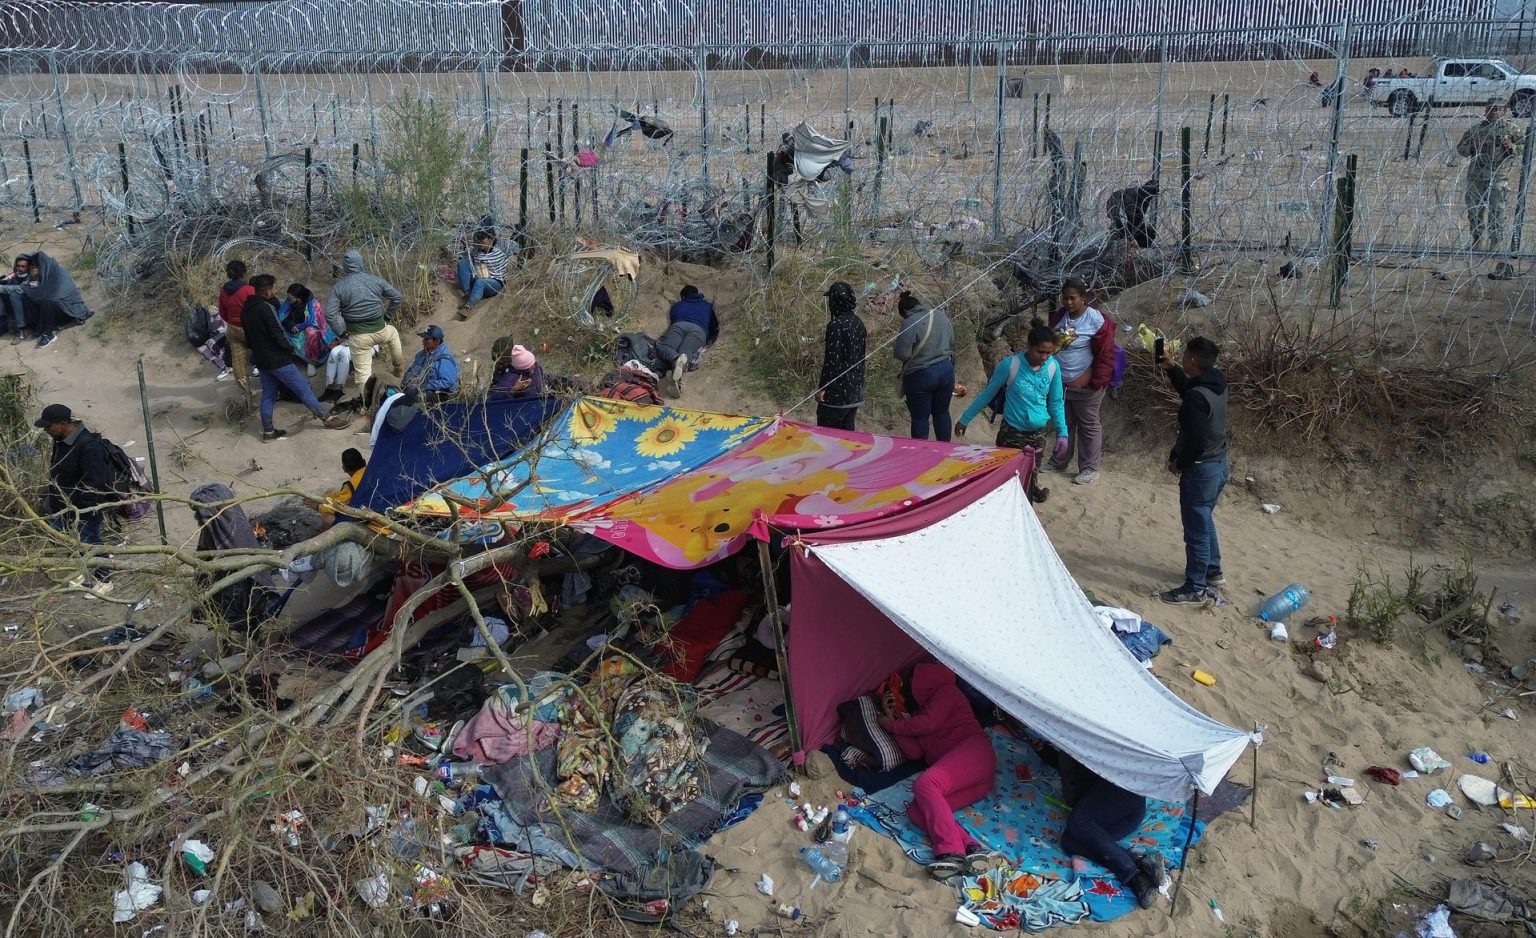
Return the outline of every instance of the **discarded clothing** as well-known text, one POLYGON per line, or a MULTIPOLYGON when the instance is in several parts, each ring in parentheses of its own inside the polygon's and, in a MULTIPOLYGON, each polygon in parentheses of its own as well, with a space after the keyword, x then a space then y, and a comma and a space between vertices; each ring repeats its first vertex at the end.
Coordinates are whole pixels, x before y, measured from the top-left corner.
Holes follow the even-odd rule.
MULTIPOLYGON (((468 721, 454 741, 453 752, 456 757, 470 759, 485 764, 497 764, 552 746, 560 734, 560 725, 552 719, 547 721, 538 718, 538 710, 531 721, 526 706, 520 707, 516 685, 507 685, 485 701, 478 713, 468 721)), ((550 703, 550 710, 544 710, 544 716, 557 717, 558 703, 550 703)))
POLYGON ((1139 632, 1127 633, 1116 630, 1114 634, 1138 660, 1145 663, 1158 655, 1164 646, 1173 642, 1172 638, 1150 623, 1143 621, 1139 632))
POLYGON ((62 772, 46 767, 39 769, 30 777, 34 784, 51 784, 63 781, 62 774, 80 778, 102 775, 118 770, 140 768, 162 761, 170 757, 177 749, 176 739, 166 730, 143 731, 124 726, 115 730, 95 749, 72 757, 63 764, 62 772))
MULTIPOLYGON (((206 551, 259 548, 249 519, 241 505, 232 503, 235 497, 231 489, 222 483, 209 483, 194 489, 191 494, 191 508, 199 526, 198 551, 206 551)), ((279 607, 279 597, 271 573, 264 570, 220 590, 213 597, 213 610, 233 628, 247 633, 273 616, 279 607)), ((222 578, 222 574, 200 574, 196 577, 200 587, 205 587, 222 578)))
POLYGON ((374 555, 360 544, 350 541, 344 541, 322 551, 315 559, 315 566, 328 572, 332 580, 338 587, 346 589, 367 578, 371 571, 374 555))

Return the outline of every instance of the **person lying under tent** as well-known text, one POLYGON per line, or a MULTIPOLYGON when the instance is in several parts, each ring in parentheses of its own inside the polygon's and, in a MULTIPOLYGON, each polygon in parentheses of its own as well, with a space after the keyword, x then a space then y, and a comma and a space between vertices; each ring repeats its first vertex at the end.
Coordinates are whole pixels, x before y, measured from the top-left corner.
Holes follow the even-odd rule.
POLYGON ((1112 784, 1063 752, 1058 756, 1063 798, 1071 807, 1061 838, 1062 849, 1068 854, 1085 858, 1107 868, 1134 896, 1142 909, 1150 908, 1154 904, 1164 877, 1164 860, 1158 852, 1135 854, 1119 842, 1139 829, 1146 816, 1146 798, 1112 784))
POLYGON ((965 695, 960 691, 955 674, 942 664, 927 662, 914 667, 911 687, 918 706, 916 715, 882 721, 882 726, 893 735, 907 759, 923 759, 929 766, 916 779, 908 814, 915 825, 927 833, 932 843, 934 858, 927 867, 930 874, 941 881, 962 872, 975 872, 990 859, 988 853, 971 839, 955 819, 954 812, 981 799, 992 790, 997 759, 991 741, 981 727, 965 695))

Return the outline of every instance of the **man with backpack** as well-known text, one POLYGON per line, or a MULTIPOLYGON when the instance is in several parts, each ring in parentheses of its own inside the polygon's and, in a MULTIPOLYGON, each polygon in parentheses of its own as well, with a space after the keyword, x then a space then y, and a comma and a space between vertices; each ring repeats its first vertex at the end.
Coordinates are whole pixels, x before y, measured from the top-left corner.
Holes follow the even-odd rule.
MULTIPOLYGON (((104 516, 100 506, 122 500, 128 483, 124 469, 113 456, 122 450, 74 418, 70 407, 62 404, 50 404, 45 407, 33 426, 45 431, 54 440, 49 465, 49 489, 45 499, 45 512, 51 525, 62 532, 78 524, 77 537, 83 545, 102 545, 104 516)), ((97 595, 104 595, 111 590, 110 569, 97 567, 71 584, 89 589, 97 595)))

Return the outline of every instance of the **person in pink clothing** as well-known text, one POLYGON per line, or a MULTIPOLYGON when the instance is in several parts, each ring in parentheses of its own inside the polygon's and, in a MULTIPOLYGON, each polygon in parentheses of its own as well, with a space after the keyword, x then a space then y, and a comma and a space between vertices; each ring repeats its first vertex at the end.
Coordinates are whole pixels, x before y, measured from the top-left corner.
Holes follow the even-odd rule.
POLYGON ((911 687, 919 709, 915 715, 882 722, 909 759, 923 759, 929 767, 917 777, 908 813, 914 823, 929 835, 935 855, 927 870, 937 879, 946 879, 987 860, 988 854, 970 838, 956 820, 954 812, 984 797, 993 787, 996 759, 990 739, 981 728, 967 699, 957 686, 955 674, 942 664, 924 663, 915 667, 911 687))

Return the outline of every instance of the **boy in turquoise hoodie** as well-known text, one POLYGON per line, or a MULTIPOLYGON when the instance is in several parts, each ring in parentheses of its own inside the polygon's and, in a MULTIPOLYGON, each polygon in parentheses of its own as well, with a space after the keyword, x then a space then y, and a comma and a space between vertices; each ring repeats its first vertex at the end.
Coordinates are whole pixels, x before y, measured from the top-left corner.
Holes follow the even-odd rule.
POLYGON ((1028 487, 1030 500, 1044 502, 1050 491, 1037 485, 1036 474, 1046 448, 1046 430, 1055 429, 1057 454, 1065 450, 1068 438, 1060 369, 1053 357, 1056 350, 1055 332, 1037 319, 1029 332, 1026 350, 1002 360, 993 371, 985 388, 963 413, 955 428, 956 436, 964 437, 967 426, 981 410, 1003 391, 1002 424, 996 438, 996 446, 1033 450, 1036 463, 1032 469, 1028 487))

